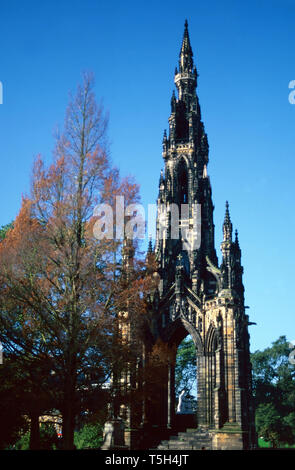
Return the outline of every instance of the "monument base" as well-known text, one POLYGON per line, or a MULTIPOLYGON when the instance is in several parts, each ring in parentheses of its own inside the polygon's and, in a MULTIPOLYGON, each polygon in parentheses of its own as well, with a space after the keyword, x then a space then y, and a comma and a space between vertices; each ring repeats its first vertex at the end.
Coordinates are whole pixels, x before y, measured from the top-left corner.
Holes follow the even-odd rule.
POLYGON ((248 445, 248 433, 241 430, 240 426, 234 423, 225 423, 223 427, 219 429, 211 430, 212 440, 212 450, 243 450, 247 449, 248 445))
POLYGON ((104 426, 103 437, 103 443, 100 450, 113 450, 126 449, 125 441, 124 436, 124 432, 125 426, 123 420, 119 418, 107 421, 104 426))

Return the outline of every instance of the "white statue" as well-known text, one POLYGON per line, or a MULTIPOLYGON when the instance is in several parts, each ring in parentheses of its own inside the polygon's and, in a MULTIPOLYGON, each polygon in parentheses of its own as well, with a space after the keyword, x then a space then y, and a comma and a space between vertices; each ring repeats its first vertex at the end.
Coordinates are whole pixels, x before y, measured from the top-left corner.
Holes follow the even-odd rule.
POLYGON ((180 414, 192 414, 193 412, 192 403, 189 397, 185 394, 185 390, 182 390, 182 391, 179 397, 177 409, 177 413, 180 414))

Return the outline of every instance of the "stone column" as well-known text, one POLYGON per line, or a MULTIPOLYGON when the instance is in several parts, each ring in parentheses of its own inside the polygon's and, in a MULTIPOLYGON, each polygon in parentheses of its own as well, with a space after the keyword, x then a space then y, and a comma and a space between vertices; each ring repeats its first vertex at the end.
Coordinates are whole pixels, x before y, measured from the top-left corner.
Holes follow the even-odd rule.
POLYGON ((198 426, 206 426, 209 424, 207 418, 207 414, 206 379, 206 355, 197 355, 197 382, 198 386, 197 395, 197 401, 198 405, 197 414, 197 418, 198 426))
POLYGON ((227 310, 227 320, 225 336, 226 341, 225 345, 226 361, 225 365, 227 378, 227 388, 228 410, 228 421, 232 423, 236 422, 236 399, 238 374, 237 357, 236 352, 235 339, 234 314, 232 310, 227 310))
POLYGON ((221 348, 219 347, 215 352, 216 363, 215 366, 215 378, 214 399, 214 427, 218 429, 220 427, 221 423, 221 406, 220 399, 221 385, 222 387, 221 380, 221 348))

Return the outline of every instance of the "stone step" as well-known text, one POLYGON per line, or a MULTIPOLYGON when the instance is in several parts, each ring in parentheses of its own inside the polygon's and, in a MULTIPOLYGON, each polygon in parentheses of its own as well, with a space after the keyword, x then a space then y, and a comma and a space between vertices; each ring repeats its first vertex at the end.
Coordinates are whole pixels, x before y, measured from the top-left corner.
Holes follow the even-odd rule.
POLYGON ((211 440, 171 440, 167 443, 161 442, 162 445, 180 445, 184 444, 191 445, 197 445, 195 444, 202 445, 207 445, 211 444, 211 440))
POLYGON ((196 445, 198 444, 190 445, 183 444, 181 445, 173 445, 163 446, 159 445, 157 449, 158 450, 199 450, 206 449, 211 450, 211 445, 201 444, 196 445))
POLYGON ((211 436, 208 434, 205 435, 205 434, 200 435, 196 434, 195 435, 189 434, 190 435, 181 434, 180 436, 180 433, 177 437, 175 436, 178 439, 183 439, 198 440, 203 439, 207 440, 211 440, 211 436))
POLYGON ((172 444, 178 443, 176 444, 188 444, 188 445, 203 444, 201 445, 210 444, 212 442, 211 439, 206 440, 202 439, 198 440, 197 439, 193 440, 172 440, 168 442, 172 444))
POLYGON ((195 435, 188 435, 180 434, 177 436, 173 436, 169 439, 185 439, 196 440, 203 439, 207 440, 207 439, 211 440, 211 436, 209 434, 205 435, 205 434, 201 436, 195 435))
POLYGON ((159 450, 168 450, 166 449, 175 450, 201 450, 202 448, 211 449, 212 445, 212 439, 207 429, 196 429, 190 428, 185 432, 180 432, 176 435, 170 436, 169 440, 165 440, 161 441, 158 447, 159 450))
POLYGON ((185 431, 180 431, 181 434, 196 434, 200 435, 205 434, 209 434, 209 433, 208 429, 195 429, 197 428, 193 429, 194 428, 190 429, 190 428, 185 431))
POLYGON ((170 440, 170 442, 185 442, 189 443, 200 442, 211 442, 211 438, 182 438, 180 439, 170 440))
POLYGON ((165 439, 166 441, 169 440, 179 440, 177 441, 184 440, 188 441, 201 440, 211 440, 211 436, 209 435, 200 435, 202 436, 194 435, 185 435, 181 434, 183 435, 171 436, 170 439, 165 439))

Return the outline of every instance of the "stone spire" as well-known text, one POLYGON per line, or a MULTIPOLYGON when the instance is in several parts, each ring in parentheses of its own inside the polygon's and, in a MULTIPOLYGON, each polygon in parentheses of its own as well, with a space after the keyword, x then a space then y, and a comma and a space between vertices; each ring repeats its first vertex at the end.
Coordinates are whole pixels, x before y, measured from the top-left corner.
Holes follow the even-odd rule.
POLYGON ((201 117, 200 107, 196 90, 197 80, 197 72, 193 62, 193 55, 186 20, 179 59, 179 71, 177 68, 174 80, 179 95, 173 92, 171 100, 171 113, 169 119, 169 133, 164 135, 162 142, 162 154, 165 164, 164 175, 160 175, 158 205, 161 210, 158 214, 155 251, 159 263, 163 289, 169 288, 175 282, 176 260, 181 252, 183 257, 183 271, 187 277, 186 283, 196 286, 195 278, 198 280, 196 289, 197 293, 203 280, 204 291, 210 293, 213 285, 216 281, 206 270, 207 263, 206 259, 207 255, 214 265, 218 264, 215 248, 214 233, 212 192, 207 170, 209 146, 207 137, 201 117), (199 228, 198 237, 200 244, 193 249, 189 249, 197 237, 193 232, 191 221, 195 214, 197 204, 200 208, 202 221, 199 228), (159 204, 166 205, 166 213, 165 217, 159 204), (176 220, 176 213, 175 206, 178 210, 178 219, 176 220), (181 207, 187 204, 187 212, 181 207))
POLYGON ((226 203, 226 208, 224 221, 223 226, 223 241, 227 242, 231 242, 232 240, 232 224, 230 218, 229 209, 229 205, 227 200, 226 203))
POLYGON ((182 44, 179 57, 179 70, 175 69, 175 80, 174 80, 178 90, 178 95, 179 100, 185 101, 189 109, 190 102, 192 97, 196 95, 195 91, 197 84, 197 71, 194 65, 193 60, 193 54, 190 42, 188 30, 188 24, 186 20, 182 44))
POLYGON ((148 249, 147 251, 149 255, 153 253, 152 240, 151 235, 149 238, 148 249))
MULTIPOLYGON (((146 271, 150 278, 145 295, 148 308, 140 323, 130 308, 130 327, 127 331, 139 347, 134 350, 134 361, 126 360, 126 366, 121 375, 120 401, 125 408, 126 426, 136 431, 126 434, 126 448, 138 449, 138 442, 145 442, 146 448, 155 448, 169 429, 176 433, 175 396, 173 375, 176 348, 187 334, 191 334, 195 347, 197 365, 198 403, 195 419, 199 429, 194 430, 193 448, 198 449, 203 445, 204 431, 211 435, 206 442, 206 448, 249 449, 255 447, 257 438, 255 431, 251 384, 251 369, 248 332, 249 318, 245 313, 242 277, 241 254, 237 238, 232 238, 232 225, 227 201, 223 226, 222 261, 219 265, 215 249, 212 192, 207 170, 209 145, 201 115, 196 89, 197 77, 186 21, 175 82, 179 96, 172 94, 169 132, 164 134, 162 145, 162 154, 165 166, 160 175, 155 247, 148 243, 146 271), (158 374, 158 362, 148 359, 160 355, 167 358, 158 374), (154 428, 159 430, 154 437, 145 431, 154 428), (156 378, 151 381, 145 379, 149 376, 156 378)), ((131 264, 130 254, 126 247, 126 263, 131 264)), ((167 442, 159 448, 170 448, 167 442)))
POLYGON ((229 205, 226 201, 226 208, 223 226, 223 240, 221 244, 222 258, 221 270, 223 281, 223 288, 229 289, 243 301, 244 289, 242 280, 243 268, 241 265, 241 250, 239 245, 237 229, 235 232, 235 241, 232 240, 232 225, 229 212, 229 205))
POLYGON ((188 23, 186 19, 185 22, 185 26, 182 44, 180 53, 179 57, 179 69, 180 73, 187 72, 191 72, 193 67, 193 52, 191 47, 188 29, 188 23))

